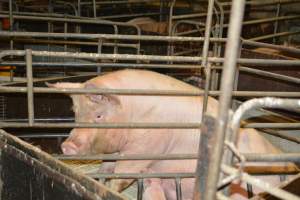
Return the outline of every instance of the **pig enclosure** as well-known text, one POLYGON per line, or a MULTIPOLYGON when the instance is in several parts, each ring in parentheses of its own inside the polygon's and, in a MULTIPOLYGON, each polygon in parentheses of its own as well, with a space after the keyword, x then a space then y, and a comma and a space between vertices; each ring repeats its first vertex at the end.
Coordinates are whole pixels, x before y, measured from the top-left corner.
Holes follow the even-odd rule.
MULTIPOLYGON (((141 0, 125 1, 16 1, 10 0, 6 2, 0 2, 0 17, 2 21, 0 35, 1 42, 0 63, 1 70, 0 103, 1 128, 10 134, 1 131, 1 173, 2 185, 1 195, 3 199, 39 199, 41 194, 29 192, 28 196, 16 197, 8 195, 14 191, 42 190, 45 199, 97 199, 97 195, 105 199, 142 199, 143 183, 144 178, 153 178, 174 179, 177 199, 182 199, 181 179, 195 177, 197 181, 194 194, 195 199, 228 199, 227 187, 235 180, 247 181, 248 198, 279 199, 300 199, 299 171, 275 171, 284 180, 286 175, 293 174, 293 179, 283 183, 279 188, 271 187, 256 179, 263 174, 274 175, 274 171, 258 171, 240 167, 246 162, 277 162, 293 162, 300 165, 299 104, 300 63, 298 46, 299 40, 299 2, 294 0, 238 1, 215 0, 179 1, 145 1, 141 0), (220 100, 220 111, 217 119, 203 115, 202 122, 192 124, 180 123, 152 123, 84 124, 74 122, 74 115, 71 110, 71 100, 63 93, 88 93, 157 96, 203 96, 205 100, 210 95, 220 100), (164 129, 175 127, 179 129, 201 129, 203 141, 198 154, 180 155, 115 155, 63 156, 59 147, 73 127, 122 128, 164 129), (172 76, 201 88, 198 92, 154 90, 150 91, 102 89, 97 91, 76 89, 68 89, 60 90, 46 87, 45 82, 82 82, 98 75, 125 68, 148 69, 172 76), (165 160, 197 159, 203 161, 198 163, 196 173, 184 173, 100 174, 96 172, 101 162, 121 160, 165 160), (232 143, 240 126, 255 128, 284 153, 280 154, 241 154, 232 143), (102 179, 136 178, 136 183, 121 194, 112 191, 102 184, 102 179), (252 194, 252 185, 262 188, 265 192, 257 196, 252 194), (70 187, 71 182, 88 190, 86 191, 70 187), (31 186, 44 181, 46 186, 41 188, 31 186), (231 107, 236 112, 230 117, 228 111, 231 107), (47 153, 41 152, 27 143, 37 146, 47 153), (29 172, 21 174, 15 172, 23 169, 29 172), (68 177, 67 182, 55 177, 68 177), (28 142, 18 141, 14 135, 28 142), (61 196, 56 190, 69 195, 61 196), (136 18, 140 18, 139 23, 133 23, 136 18), (57 185, 53 191, 49 185, 57 185), (104 192, 109 196, 101 196, 104 192), (17 181, 24 178, 24 182, 17 181), (29 160, 34 160, 31 165, 29 160)), ((205 101, 203 107, 207 106, 205 101)))

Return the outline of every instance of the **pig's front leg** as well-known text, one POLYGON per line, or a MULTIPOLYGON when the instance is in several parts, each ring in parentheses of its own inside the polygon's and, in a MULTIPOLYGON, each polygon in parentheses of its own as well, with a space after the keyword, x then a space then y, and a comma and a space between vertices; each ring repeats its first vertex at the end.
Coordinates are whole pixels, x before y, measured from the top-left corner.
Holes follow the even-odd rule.
POLYGON ((101 164, 98 170, 98 173, 102 174, 103 173, 114 173, 115 168, 116 164, 116 162, 105 162, 101 163, 101 164))
MULTIPOLYGON (((114 173, 140 173, 144 171, 147 171, 148 166, 154 161, 150 161, 144 160, 142 161, 117 161, 114 173)), ((136 180, 133 179, 112 179, 110 182, 110 187, 114 190, 118 192, 120 192, 126 188, 136 180)))

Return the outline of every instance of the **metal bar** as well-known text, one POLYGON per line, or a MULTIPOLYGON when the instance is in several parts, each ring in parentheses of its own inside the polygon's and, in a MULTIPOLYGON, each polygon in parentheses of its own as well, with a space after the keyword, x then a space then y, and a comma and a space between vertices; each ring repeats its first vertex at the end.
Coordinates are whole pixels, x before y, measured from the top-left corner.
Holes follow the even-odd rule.
MULTIPOLYGON (((199 158, 198 154, 161 154, 157 155, 153 154, 143 154, 127 155, 105 154, 102 154, 98 155, 86 155, 82 156, 78 155, 74 156, 60 155, 52 155, 56 158, 62 160, 101 160, 105 161, 134 160, 190 160, 197 159, 199 158)), ((242 155, 245 157, 247 161, 252 162, 262 162, 260 161, 269 162, 290 162, 299 161, 300 157, 300 153, 290 153, 272 154, 250 153, 243 153, 242 155)))
MULTIPOLYGON (((62 38, 67 37, 67 38, 88 39, 100 39, 98 38, 107 39, 129 40, 160 41, 175 41, 173 42, 180 41, 200 41, 198 42, 204 41, 204 37, 189 37, 167 36, 158 36, 136 35, 127 35, 121 34, 117 35, 113 34, 86 34, 70 33, 66 36, 65 34, 61 33, 55 33, 33 32, 17 32, 1 31, 0 33, 0 37, 19 37, 17 36, 24 37, 45 37, 62 38)), ((226 42, 226 38, 211 38, 211 42, 226 42)))
POLYGON ((181 179, 179 178, 175 178, 176 192, 176 200, 182 200, 182 196, 181 183, 181 179))
MULTIPOLYGON (((60 17, 62 18, 57 17, 53 17, 33 16, 23 16, 18 15, 14 16, 15 21, 16 20, 20 19, 25 20, 45 21, 52 22, 63 22, 76 23, 80 24, 81 23, 88 24, 92 24, 111 25, 115 25, 128 27, 132 27, 137 28, 137 26, 123 22, 118 22, 106 20, 95 19, 91 18, 83 19, 82 18, 76 19, 72 18, 68 18, 60 17)), ((0 18, 3 18, 8 16, 0 13, 0 18)))
POLYGON ((272 108, 289 109, 293 109, 300 108, 300 100, 288 99, 283 99, 267 97, 266 98, 254 99, 249 100, 243 103, 235 112, 232 119, 232 125, 231 123, 232 131, 232 136, 231 141, 235 142, 237 141, 238 129, 239 129, 241 120, 245 113, 253 109, 262 108, 262 107, 267 108, 272 108))
POLYGON ((142 200, 143 198, 143 179, 138 179, 137 183, 138 187, 137 196, 137 200, 142 200))
POLYGON ((219 109, 216 127, 216 142, 214 148, 212 152, 212 157, 208 167, 208 176, 209 178, 206 183, 206 191, 204 194, 204 200, 211 200, 215 199, 220 170, 222 154, 223 150, 225 134, 226 126, 228 118, 228 112, 230 105, 232 95, 233 81, 236 68, 237 61, 237 57, 239 52, 240 40, 239 40, 244 12, 245 2, 244 0, 237 1, 233 1, 231 10, 229 27, 228 34, 228 39, 226 44, 224 66, 221 83, 221 91, 219 109))
POLYGON ((247 40, 242 40, 242 44, 245 45, 249 45, 259 47, 263 47, 279 50, 285 52, 296 54, 300 54, 300 49, 291 47, 287 47, 282 45, 277 45, 265 43, 255 41, 247 40))
MULTIPOLYGON (((107 54, 85 53, 59 52, 40 51, 32 51, 32 55, 37 56, 43 56, 58 57, 69 58, 92 59, 90 60, 99 59, 108 59, 131 60, 135 61, 138 60, 145 60, 164 61, 169 62, 167 61, 184 62, 198 62, 202 60, 202 57, 182 56, 165 56, 141 55, 119 54, 107 54)), ((251 59, 241 58, 237 60, 239 64, 250 65, 254 64, 258 66, 272 65, 277 66, 285 65, 288 66, 300 66, 300 60, 283 60, 261 59, 251 59)), ((25 55, 25 51, 21 50, 5 50, 0 53, 0 59, 2 59, 6 56, 12 55, 21 56, 25 55)), ((214 63, 221 63, 227 60, 224 58, 209 57, 207 61, 214 63)))
POLYGON ((295 35, 300 34, 300 31, 297 31, 293 32, 284 32, 273 34, 262 36, 257 37, 249 39, 249 40, 256 41, 263 40, 276 37, 285 36, 295 35))
MULTIPOLYGON (((299 200, 299 197, 295 196, 295 195, 281 189, 275 187, 256 178, 252 177, 246 173, 242 173, 241 177, 240 175, 241 180, 246 181, 246 182, 251 184, 262 189, 267 192, 281 199, 295 200, 299 200)), ((233 168, 225 165, 222 165, 222 171, 223 171, 228 174, 236 174, 240 173, 239 170, 233 168)))
POLYGON ((275 73, 262 70, 256 69, 245 67, 239 67, 239 70, 242 71, 254 74, 261 76, 273 78, 287 82, 291 83, 300 84, 300 79, 295 77, 292 77, 284 75, 278 74, 275 73))
POLYGON ((26 67, 27 85, 27 94, 28 112, 29 126, 32 126, 34 122, 34 107, 33 90, 33 85, 32 68, 32 53, 30 49, 27 49, 26 52, 26 67))
POLYGON ((209 50, 209 45, 211 29, 212 20, 214 4, 214 0, 209 0, 208 3, 208 8, 206 21, 205 28, 205 34, 203 47, 202 56, 202 61, 201 65, 205 67, 206 67, 207 63, 208 52, 209 50))
MULTIPOLYGON (((270 129, 258 129, 258 130, 268 134, 271 135, 284 139, 290 141, 300 144, 300 137, 299 139, 296 137, 290 136, 284 133, 280 133, 277 131, 270 129)), ((300 125, 299 123, 299 127, 300 129, 300 125)))
MULTIPOLYGON (((36 93, 48 93, 71 94, 104 94, 127 95, 137 95, 160 96, 199 96, 204 95, 204 91, 197 89, 196 87, 194 91, 187 91, 165 90, 151 90, 129 89, 78 89, 64 88, 66 89, 56 88, 34 87, 33 90, 36 93)), ((300 92, 280 92, 258 91, 233 91, 232 95, 237 97, 241 96, 242 97, 266 97, 270 96, 281 97, 300 97, 300 92)), ((26 93, 28 88, 24 87, 0 86, 0 92, 5 93, 15 92, 18 93, 26 93)), ((209 91, 209 96, 220 96, 220 91, 209 91)))
POLYGON ((96 7, 96 0, 92 0, 93 6, 93 10, 94 18, 97 18, 96 7))
POLYGON ((266 128, 283 129, 295 129, 300 128, 300 123, 294 122, 296 123, 253 123, 242 125, 243 128, 266 128))
POLYGON ((208 174, 209 169, 208 167, 211 163, 211 156, 212 150, 215 144, 215 124, 216 122, 214 118, 204 114, 203 119, 203 125, 201 128, 201 138, 199 142, 197 163, 196 174, 197 174, 194 189, 193 199, 195 200, 204 199, 204 194, 207 190, 206 185, 207 180, 209 179, 208 174))
POLYGON ((147 174, 135 173, 110 173, 105 174, 95 173, 86 173, 86 175, 90 176, 90 177, 99 179, 100 178, 119 179, 135 179, 154 178, 167 179, 174 178, 193 178, 195 177, 195 173, 151 173, 147 174))
POLYGON ((0 127, 3 128, 9 128, 7 127, 16 128, 21 128, 30 127, 43 128, 47 127, 48 128, 86 128, 117 129, 122 129, 126 128, 131 129, 198 129, 201 127, 201 123, 103 123, 99 124, 95 123, 32 123, 32 125, 27 124, 29 123, 15 122, 0 122, 0 127))
MULTIPOLYGON (((281 8, 281 4, 279 3, 277 4, 276 13, 276 17, 279 17, 280 15, 281 8)), ((273 33, 276 34, 278 30, 278 26, 279 22, 277 20, 274 24, 274 29, 273 33)), ((276 41, 276 38, 273 38, 273 42, 275 45, 276 41)))

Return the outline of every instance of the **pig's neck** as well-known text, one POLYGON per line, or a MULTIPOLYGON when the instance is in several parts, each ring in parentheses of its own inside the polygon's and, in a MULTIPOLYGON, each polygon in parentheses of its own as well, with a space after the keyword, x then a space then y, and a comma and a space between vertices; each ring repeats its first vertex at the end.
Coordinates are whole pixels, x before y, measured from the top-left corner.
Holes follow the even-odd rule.
POLYGON ((108 138, 112 138, 114 139, 107 140, 107 147, 104 153, 113 153, 120 152, 123 150, 127 143, 128 137, 128 130, 126 129, 109 129, 106 134, 108 138))

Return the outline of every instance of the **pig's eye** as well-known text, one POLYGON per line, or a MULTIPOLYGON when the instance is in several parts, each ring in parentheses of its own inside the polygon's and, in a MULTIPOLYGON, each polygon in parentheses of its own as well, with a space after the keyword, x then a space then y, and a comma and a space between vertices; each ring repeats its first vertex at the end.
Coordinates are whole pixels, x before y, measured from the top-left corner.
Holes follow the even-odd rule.
POLYGON ((95 117, 98 119, 102 119, 103 117, 103 115, 100 115, 100 114, 95 117))

